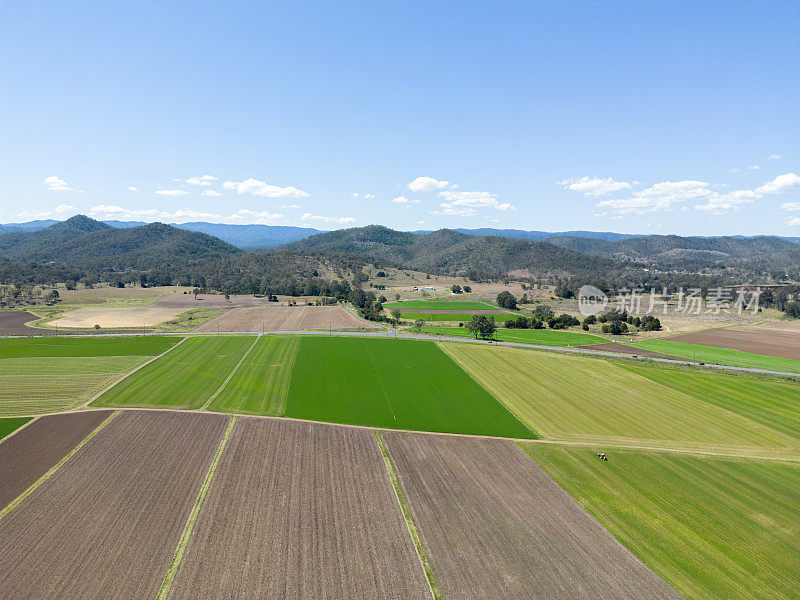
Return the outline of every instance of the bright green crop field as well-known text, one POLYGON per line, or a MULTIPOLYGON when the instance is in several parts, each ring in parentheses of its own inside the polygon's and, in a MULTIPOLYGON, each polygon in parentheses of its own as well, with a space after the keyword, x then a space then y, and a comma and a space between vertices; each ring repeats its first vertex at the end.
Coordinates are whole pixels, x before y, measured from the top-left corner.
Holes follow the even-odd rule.
POLYGON ((409 340, 313 337, 301 339, 295 360, 284 416, 313 420, 390 428, 528 438, 536 438, 535 434, 521 423, 432 342, 409 340))
POLYGON ((92 405, 105 407, 150 406, 193 409, 202 407, 222 385, 245 353, 255 340, 255 336, 209 336, 190 338, 160 358, 146 365, 100 396, 92 405))
POLYGON ((634 367, 602 359, 562 355, 530 350, 470 344, 446 343, 441 346, 482 384, 544 438, 558 440, 732 452, 762 456, 800 456, 798 438, 785 433, 794 421, 781 413, 791 413, 790 402, 798 394, 790 388, 780 388, 786 396, 785 409, 776 409, 772 416, 753 416, 761 407, 772 402, 775 390, 768 382, 754 378, 747 391, 731 401, 740 404, 735 412, 721 400, 709 402, 710 395, 722 392, 724 387, 737 384, 695 378, 692 371, 652 366, 634 367), (771 421, 781 421, 777 428, 771 421))
POLYGON ((15 338, 0 339, 0 359, 24 357, 81 357, 104 356, 129 356, 133 355, 146 356, 158 355, 180 341, 180 337, 154 336, 128 337, 65 337, 15 338))
POLYGON ((701 362, 732 366, 770 370, 783 372, 800 373, 800 360, 788 358, 763 355, 745 352, 739 350, 722 348, 669 340, 650 340, 633 344, 637 348, 658 352, 701 362))
POLYGON ((88 401, 105 387, 129 372, 149 357, 135 356, 122 356, 64 357, 37 357, 9 358, 0 360, 0 416, 32 415, 69 409, 88 401))
MULTIPOLYGON (((588 345, 607 342, 608 340, 594 335, 575 332, 543 329, 539 330, 529 329, 512 329, 498 328, 493 339, 500 341, 515 342, 531 344, 563 347, 568 346, 588 345)), ((465 328, 453 327, 439 327, 432 326, 420 328, 422 332, 437 335, 474 338, 474 334, 465 328)), ((417 329, 411 329, 412 334, 417 329)))
POLYGON ((579 503, 635 554, 689 600, 786 600, 798 598, 798 576, 800 566, 800 463, 713 458, 602 447, 588 449, 521 442, 524 450, 579 503), (601 461, 593 454, 596 450, 605 452, 610 459, 606 462, 601 461))
POLYGON ((22 418, 4 418, 0 419, 0 440, 1 440, 32 419, 29 417, 24 417, 22 418))
MULTIPOLYGON (((417 313, 410 313, 406 312, 401 314, 401 318, 405 319, 414 320, 421 319, 425 321, 456 322, 468 322, 472 320, 474 314, 450 313, 435 313, 431 314, 417 313)), ((506 313, 497 313, 499 314, 485 315, 485 316, 494 318, 495 321, 499 323, 516 319, 518 315, 506 313)))
POLYGON ((242 362, 239 368, 217 397, 209 405, 208 410, 263 415, 284 415, 289 387, 289 383, 300 342, 300 337, 262 336, 252 350, 242 362))
POLYGON ((385 309, 390 310, 397 308, 401 310, 408 309, 453 310, 462 310, 466 311, 481 310, 487 310, 492 309, 497 310, 499 306, 477 301, 463 301, 414 300, 410 301, 390 302, 383 305, 385 309))

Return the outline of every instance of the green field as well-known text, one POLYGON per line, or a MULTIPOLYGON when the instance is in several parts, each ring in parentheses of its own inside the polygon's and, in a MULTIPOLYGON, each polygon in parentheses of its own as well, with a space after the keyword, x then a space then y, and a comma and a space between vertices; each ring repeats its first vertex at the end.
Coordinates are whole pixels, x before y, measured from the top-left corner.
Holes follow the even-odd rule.
POLYGON ((0 339, 0 359, 24 357, 81 357, 104 356, 149 356, 158 355, 181 340, 177 337, 155 336, 125 337, 68 337, 12 338, 0 339))
MULTIPOLYGON (((416 313, 401 313, 401 318, 404 319, 414 320, 421 319, 425 321, 456 322, 468 322, 472 320, 474 314, 450 313, 436 313, 432 314, 416 313)), ((494 318, 495 321, 499 323, 518 318, 519 315, 507 313, 500 313, 486 316, 494 318)))
POLYGON ((148 359, 147 356, 121 356, 67 357, 63 358, 43 357, 8 358, 0 360, 0 416, 9 416, 38 414, 69 409, 89 400, 106 386, 148 359))
POLYGON ((650 340, 633 344, 637 348, 658 352, 701 362, 724 365, 796 373, 800 373, 800 360, 749 353, 738 350, 667 340, 650 340))
MULTIPOLYGON (((557 346, 561 347, 568 346, 588 345, 607 342, 608 340, 594 335, 570 331, 522 329, 512 329, 498 328, 493 340, 523 343, 538 345, 557 346)), ((421 327, 422 332, 436 335, 474 338, 474 334, 465 328, 453 327, 431 327, 421 327)), ((418 330, 408 330, 413 333, 418 330)))
POLYGON ((775 461, 733 460, 598 447, 589 449, 522 442, 523 449, 530 455, 591 514, 640 558, 689 600, 786 600, 798 598, 800 561, 800 464, 775 461), (595 449, 606 452, 610 459, 603 463, 594 454, 595 449))
POLYGON ((416 310, 420 309, 441 310, 462 310, 466 311, 483 310, 499 310, 497 305, 476 301, 462 301, 415 300, 411 301, 402 301, 382 304, 386 310, 391 310, 397 308, 401 310, 408 309, 412 309, 416 310))
POLYGON ((210 336, 190 338, 168 353, 137 371, 106 392, 93 402, 92 406, 152 406, 193 409, 202 407, 220 387, 244 354, 255 340, 255 336, 210 336))
POLYGON ((237 371, 220 393, 210 404, 208 408, 215 411, 265 415, 282 415, 285 409, 291 375, 300 341, 300 337, 285 337, 263 336, 244 360, 237 371))
POLYGON ((1 440, 32 419, 29 417, 25 417, 23 418, 4 418, 0 419, 0 440, 1 440))
MULTIPOLYGON (((691 377, 696 373, 678 369, 640 365, 641 371, 607 360, 501 347, 467 344, 448 343, 441 346, 481 383, 544 438, 559 440, 705 450, 776 456, 800 456, 800 445, 797 438, 784 433, 792 422, 787 420, 779 427, 767 426, 768 417, 756 418, 748 417, 748 411, 759 411, 759 405, 772 402, 774 388, 755 378, 747 393, 736 399, 741 406, 736 413, 708 400, 711 394, 720 391, 705 380, 691 377)), ((800 394, 791 388, 780 388, 790 398, 800 398, 800 394)))
POLYGON ((292 374, 284 416, 313 420, 390 428, 528 438, 537 437, 523 425, 432 342, 409 340, 311 337, 301 339, 292 374))

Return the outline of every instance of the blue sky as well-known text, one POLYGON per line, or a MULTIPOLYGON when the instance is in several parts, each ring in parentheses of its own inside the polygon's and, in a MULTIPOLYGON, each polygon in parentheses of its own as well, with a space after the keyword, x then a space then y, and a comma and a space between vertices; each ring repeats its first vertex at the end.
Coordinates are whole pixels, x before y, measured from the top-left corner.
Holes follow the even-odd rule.
POLYGON ((289 224, 329 229, 378 223, 401 229, 452 227, 501 227, 555 231, 577 229, 686 234, 800 234, 800 2, 529 2, 338 3, 158 2, 6 2, 0 3, 0 222, 67 217, 78 212, 104 219, 289 224))

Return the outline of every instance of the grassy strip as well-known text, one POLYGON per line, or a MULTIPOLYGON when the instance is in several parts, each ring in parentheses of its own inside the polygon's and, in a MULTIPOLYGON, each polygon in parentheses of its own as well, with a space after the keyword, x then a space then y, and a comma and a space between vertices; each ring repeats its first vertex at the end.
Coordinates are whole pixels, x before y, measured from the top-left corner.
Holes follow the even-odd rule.
POLYGON ((205 498, 210 488, 212 480, 225 448, 238 418, 237 416, 232 416, 223 436, 190 515, 172 561, 157 595, 157 600, 165 600, 169 593, 181 561, 189 542, 205 498))
POLYGON ((251 352, 258 342, 261 336, 256 336, 253 342, 232 370, 224 381, 211 397, 206 401, 202 407, 202 410, 206 410, 213 400, 222 392, 238 370, 247 357, 251 352))
POLYGON ((679 357, 694 361, 731 366, 796 373, 800 373, 800 360, 782 357, 778 357, 746 352, 738 350, 670 340, 651 340, 632 344, 637 348, 654 351, 679 357))
MULTIPOLYGON (((417 313, 401 312, 401 319, 411 320, 414 321, 420 319, 424 321, 459 322, 470 322, 475 315, 471 313, 435 313, 431 314, 423 313, 417 313)), ((498 323, 516 319, 521 315, 508 313, 501 313, 483 316, 492 317, 498 323)))
POLYGON ((0 519, 1 519, 23 501, 53 474, 60 467, 77 452, 103 428, 108 423, 122 411, 114 411, 90 433, 74 448, 55 465, 51 468, 26 490, 4 508, 0 513, 0 519))
POLYGON ((191 331, 203 324, 225 313, 229 309, 201 307, 189 310, 179 314, 173 319, 155 326, 154 330, 160 332, 186 332, 191 331))
POLYGON ((432 300, 408 300, 402 301, 383 303, 384 309, 391 310, 396 308, 402 310, 406 309, 421 310, 429 309, 434 310, 461 310, 465 311, 480 310, 502 310, 499 306, 479 301, 454 301, 432 300))
POLYGON ((4 418, 0 419, 0 442, 24 425, 30 421, 33 417, 22 417, 20 418, 4 418))
POLYGON ((434 568, 428 559, 415 525, 412 519, 407 499, 392 464, 386 447, 382 439, 379 431, 375 430, 375 436, 379 447, 386 465, 387 471, 400 506, 406 523, 417 552, 419 558, 424 570, 434 600, 442 600, 442 596, 438 589, 434 568))
MULTIPOLYGON (((530 329, 514 329, 498 328, 492 338, 498 341, 523 343, 561 347, 569 346, 588 345, 609 342, 605 339, 591 334, 579 332, 542 329, 538 330, 530 329)), ((429 326, 423 326, 419 331, 415 328, 408 329, 407 332, 412 333, 420 332, 437 335, 469 338, 473 340, 476 336, 465 327, 429 326)))

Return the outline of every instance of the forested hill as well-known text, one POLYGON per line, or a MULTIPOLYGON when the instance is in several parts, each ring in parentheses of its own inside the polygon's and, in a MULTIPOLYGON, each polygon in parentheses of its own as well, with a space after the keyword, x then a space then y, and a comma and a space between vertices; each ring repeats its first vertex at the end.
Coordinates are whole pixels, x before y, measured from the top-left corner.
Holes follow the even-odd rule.
POLYGON ((515 271, 571 275, 603 275, 613 268, 614 262, 604 258, 589 256, 544 242, 493 236, 473 236, 446 229, 424 234, 396 231, 382 226, 373 225, 365 227, 323 233, 286 245, 281 248, 321 254, 356 254, 372 258, 379 262, 438 273, 454 273, 482 275, 500 275, 515 271))
POLYGON ((13 232, 0 235, 0 256, 16 261, 33 262, 52 261, 65 264, 75 268, 109 271, 132 269, 144 270, 183 267, 204 263, 217 258, 239 254, 241 250, 210 235, 183 230, 159 223, 155 223, 127 229, 114 228, 84 216, 79 215, 41 230, 29 232, 13 232))

